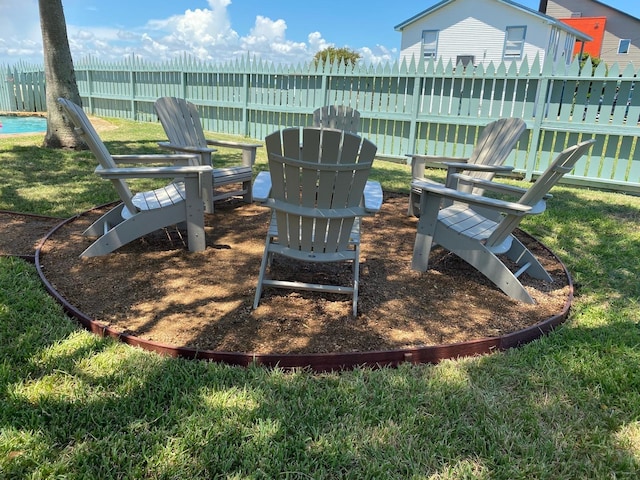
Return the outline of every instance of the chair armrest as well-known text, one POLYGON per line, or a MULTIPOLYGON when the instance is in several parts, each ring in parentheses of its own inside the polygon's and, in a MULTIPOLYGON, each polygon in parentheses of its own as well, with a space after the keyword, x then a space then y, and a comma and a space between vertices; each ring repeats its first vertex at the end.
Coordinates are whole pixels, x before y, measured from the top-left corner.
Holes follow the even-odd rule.
MULTIPOLYGON (((500 183, 488 180, 475 178, 462 174, 455 174, 451 177, 456 177, 459 183, 470 184, 475 186, 479 186, 486 190, 492 191, 498 193, 509 194, 515 196, 521 196, 529 190, 524 188, 500 183)), ((548 200, 554 196, 550 193, 546 193, 543 199, 548 200)))
POLYGON ((449 187, 456 188, 456 183, 468 183, 461 180, 459 174, 464 171, 470 172, 471 171, 479 172, 502 173, 510 173, 514 168, 510 166, 488 165, 476 164, 458 163, 444 162, 447 167, 447 172, 445 184, 449 187))
POLYGON ((176 151, 180 151, 184 152, 200 154, 205 153, 212 153, 216 152, 216 149, 211 149, 206 147, 190 146, 184 146, 173 144, 169 142, 158 142, 158 146, 165 149, 176 151))
POLYGON ((458 157, 436 156, 432 155, 410 154, 406 154, 407 157, 410 157, 411 161, 417 161, 425 163, 427 162, 434 163, 444 163, 448 162, 459 163, 465 163, 469 160, 466 158, 458 157))
POLYGON ((230 148, 253 149, 262 147, 262 144, 255 144, 238 142, 221 140, 207 139, 206 141, 208 145, 218 146, 230 148))
POLYGON ((256 159, 257 149, 263 145, 261 144, 255 144, 238 142, 221 140, 217 140, 207 139, 206 142, 208 145, 212 145, 229 148, 236 148, 242 150, 242 162, 243 166, 253 167, 256 159))
POLYGON ((113 160, 117 163, 128 164, 162 163, 169 163, 173 164, 178 163, 185 163, 191 160, 198 160, 198 157, 194 155, 178 154, 144 154, 142 155, 112 155, 113 160))
POLYGON ((462 202, 471 205, 481 206, 495 211, 508 213, 516 215, 524 215, 528 213, 532 213, 532 207, 513 202, 509 202, 505 201, 463 192, 437 184, 416 180, 411 183, 412 188, 418 188, 430 194, 455 201, 462 202))
POLYGON ((272 185, 270 173, 267 171, 260 171, 254 180, 252 188, 252 193, 253 201, 257 203, 265 203, 269 197, 271 190, 272 185))
POLYGON ((453 157, 436 156, 412 154, 406 154, 410 157, 412 178, 420 178, 424 177, 425 169, 428 163, 432 165, 444 164, 446 162, 465 163, 468 159, 453 157))
POLYGON ((209 173, 213 170, 211 166, 205 166, 200 165, 196 166, 159 167, 112 168, 106 169, 100 166, 95 169, 95 173, 103 178, 112 179, 139 178, 173 178, 177 177, 190 178, 197 177, 202 174, 209 173))
MULTIPOLYGON (((379 211, 383 202, 383 192, 380 182, 368 180, 363 193, 364 208, 367 213, 375 213, 379 211)), ((266 203, 270 195, 272 186, 270 173, 266 170, 258 173, 253 183, 253 201, 257 203, 266 203)))
POLYGON ((368 180, 366 183, 363 194, 364 200, 364 207, 367 213, 374 213, 378 212, 381 208, 383 201, 383 193, 382 188, 380 183, 376 181, 368 180))
POLYGON ((514 166, 494 165, 472 164, 458 162, 441 162, 447 166, 448 171, 460 171, 464 170, 468 171, 489 172, 511 172, 514 170, 514 166))

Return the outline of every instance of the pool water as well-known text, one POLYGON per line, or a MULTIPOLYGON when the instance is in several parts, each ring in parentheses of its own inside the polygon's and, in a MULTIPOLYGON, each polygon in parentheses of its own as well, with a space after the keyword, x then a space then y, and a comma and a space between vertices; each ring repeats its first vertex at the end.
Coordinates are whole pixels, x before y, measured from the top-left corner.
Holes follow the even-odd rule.
POLYGON ((28 116, 0 116, 0 135, 6 134, 27 133, 34 133, 45 132, 47 127, 46 118, 42 117, 28 116))

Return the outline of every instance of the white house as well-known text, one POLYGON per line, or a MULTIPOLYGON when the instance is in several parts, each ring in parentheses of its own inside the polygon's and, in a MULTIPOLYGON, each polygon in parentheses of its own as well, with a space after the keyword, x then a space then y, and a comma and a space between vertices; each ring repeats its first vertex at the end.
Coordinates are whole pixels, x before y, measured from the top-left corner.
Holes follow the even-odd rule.
POLYGON ((441 60, 445 63, 483 65, 516 62, 519 67, 525 57, 531 62, 538 55, 542 63, 550 54, 555 62, 571 63, 575 44, 591 40, 589 36, 550 16, 508 0, 444 0, 401 23, 394 28, 402 34, 400 59, 409 63, 412 59, 441 60))

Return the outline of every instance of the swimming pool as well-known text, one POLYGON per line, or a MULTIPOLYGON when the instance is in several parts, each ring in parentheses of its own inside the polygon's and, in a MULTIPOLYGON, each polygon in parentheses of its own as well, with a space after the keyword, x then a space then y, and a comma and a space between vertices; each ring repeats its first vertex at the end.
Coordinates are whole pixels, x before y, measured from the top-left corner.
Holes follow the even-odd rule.
POLYGON ((0 116, 0 135, 6 134, 27 133, 37 133, 46 131, 47 125, 46 118, 33 116, 0 116))

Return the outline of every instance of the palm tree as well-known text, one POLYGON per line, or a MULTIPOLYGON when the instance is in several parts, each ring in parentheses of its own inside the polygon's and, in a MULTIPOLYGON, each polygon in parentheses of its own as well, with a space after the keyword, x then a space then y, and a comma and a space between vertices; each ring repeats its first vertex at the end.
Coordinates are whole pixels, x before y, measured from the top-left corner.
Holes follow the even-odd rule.
POLYGON ((81 101, 75 75, 67 34, 66 24, 61 0, 39 0, 39 7, 40 19, 43 41, 47 115, 47 129, 43 146, 51 148, 86 148, 84 144, 74 132, 72 124, 63 117, 62 112, 56 100, 61 96, 81 105, 81 101))

